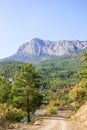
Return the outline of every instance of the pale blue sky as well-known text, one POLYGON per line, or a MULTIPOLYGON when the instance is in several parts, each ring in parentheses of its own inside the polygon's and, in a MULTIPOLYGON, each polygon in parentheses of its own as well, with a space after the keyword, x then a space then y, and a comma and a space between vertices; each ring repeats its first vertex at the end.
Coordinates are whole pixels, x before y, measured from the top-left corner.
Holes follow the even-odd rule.
POLYGON ((26 42, 30 41, 31 39, 36 37, 47 40, 87 40, 87 0, 0 0, 0 59, 6 57, 7 57, 15 53, 19 47, 21 45, 26 42))

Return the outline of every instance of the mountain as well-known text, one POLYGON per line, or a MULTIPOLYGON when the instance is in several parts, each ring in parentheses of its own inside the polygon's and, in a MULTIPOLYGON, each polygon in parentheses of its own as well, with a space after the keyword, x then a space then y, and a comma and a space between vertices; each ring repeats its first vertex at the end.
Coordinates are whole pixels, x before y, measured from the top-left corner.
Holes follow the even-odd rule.
POLYGON ((19 48, 16 54, 13 55, 9 57, 4 59, 5 60, 14 60, 24 62, 38 62, 48 59, 56 57, 69 55, 80 50, 83 50, 87 48, 87 41, 77 41, 79 40, 73 41, 69 41, 65 40, 55 41, 44 40, 37 38, 32 39, 30 42, 28 42, 26 43, 19 47, 19 48))

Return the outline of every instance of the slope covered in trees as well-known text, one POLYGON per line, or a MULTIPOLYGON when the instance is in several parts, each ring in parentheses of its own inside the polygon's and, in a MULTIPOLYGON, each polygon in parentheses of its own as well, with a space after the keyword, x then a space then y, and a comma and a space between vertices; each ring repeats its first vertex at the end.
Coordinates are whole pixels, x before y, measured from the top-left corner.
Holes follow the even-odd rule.
MULTIPOLYGON (((86 79, 86 73, 83 74, 85 75, 82 77, 82 81, 79 75, 78 71, 81 71, 81 75, 82 73, 81 68, 82 64, 82 57, 73 57, 75 58, 67 57, 69 58, 64 58, 60 59, 50 60, 42 62, 39 64, 32 65, 30 64, 24 64, 16 62, 4 62, 0 63, 0 89, 2 93, 0 96, 1 111, 3 110, 3 106, 4 107, 7 113, 7 115, 5 115, 5 118, 10 117, 8 109, 12 109, 14 113, 12 114, 16 117, 13 119, 19 121, 23 116, 28 115, 28 121, 30 121, 30 113, 32 113, 37 109, 35 108, 39 107, 42 101, 42 97, 43 99, 43 103, 52 105, 53 106, 57 105, 59 106, 63 106, 67 104, 70 104, 76 101, 77 99, 79 103, 81 103, 80 99, 82 99, 82 96, 84 93, 83 89, 81 89, 77 88, 77 93, 76 92, 76 88, 74 92, 74 87, 77 83, 78 85, 80 81, 81 80, 81 82, 80 84, 83 84, 86 79), (10 83, 8 79, 11 78, 12 78, 12 82, 10 83), (18 116, 19 115, 19 117, 18 118, 15 114, 16 112, 18 116), (74 98, 74 94, 77 94, 77 98, 76 95, 74 98), (85 76, 85 78, 83 82, 83 77, 84 77, 85 76), (81 95, 79 98, 78 95, 81 94, 81 95), (23 113, 23 115, 19 114, 21 113, 23 113), (70 98, 73 97, 73 99, 70 98), (9 105, 11 104, 12 106, 9 105)), ((84 64, 84 69, 86 69, 86 64, 84 64)), ((83 95, 83 100, 86 98, 83 95)), ((52 109, 55 107, 51 107, 52 109)), ((86 81, 85 84, 86 86, 86 81)))
POLYGON ((70 91, 71 87, 75 86, 74 85, 79 83, 79 76, 78 71, 81 70, 81 66, 82 62, 81 57, 72 58, 68 57, 68 58, 57 59, 43 62, 38 65, 36 66, 38 67, 36 67, 40 74, 43 80, 43 84, 42 85, 44 89, 45 87, 45 100, 49 101, 48 102, 53 99, 54 100, 58 99, 62 100, 62 102, 68 99, 68 92, 70 91), (54 92, 54 97, 53 95, 54 92))
POLYGON ((10 78, 14 77, 15 74, 20 71, 21 67, 21 65, 24 63, 13 61, 2 61, 4 62, 0 62, 0 75, 6 77, 6 78, 10 78))
MULTIPOLYGON (((57 99, 61 98, 61 95, 63 99, 64 97, 64 92, 65 94, 65 98, 67 95, 68 90, 69 92, 70 87, 71 87, 78 83, 79 81, 79 77, 78 72, 81 68, 82 60, 81 62, 81 57, 73 57, 75 58, 68 57, 67 59, 67 57, 65 58, 50 60, 42 62, 39 64, 34 65, 40 76, 42 81, 41 80, 42 84, 41 87, 44 92, 45 100, 50 101, 52 99, 57 99), (52 93, 54 93, 54 96, 52 96, 52 93), (48 92, 49 90, 49 94, 48 92)), ((20 71, 22 64, 22 63, 10 61, 9 63, 9 61, 5 62, 7 61, 0 63, 0 75, 1 75, 7 78, 8 80, 8 78, 12 78, 14 79, 15 74, 20 71)))

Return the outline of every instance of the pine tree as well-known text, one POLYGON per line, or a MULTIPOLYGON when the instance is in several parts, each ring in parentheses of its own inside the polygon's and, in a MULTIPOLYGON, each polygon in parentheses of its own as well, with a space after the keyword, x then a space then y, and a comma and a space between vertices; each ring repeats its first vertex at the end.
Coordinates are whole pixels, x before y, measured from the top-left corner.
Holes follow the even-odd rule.
POLYGON ((8 103, 10 97, 11 87, 9 84, 9 82, 2 76, 0 76, 0 103, 8 103))
POLYGON ((42 97, 42 96, 39 92, 40 81, 39 78, 38 74, 32 64, 26 64, 22 66, 22 68, 21 72, 17 75, 16 75, 14 83, 14 86, 12 87, 13 95, 13 100, 14 104, 17 108, 21 108, 26 111, 27 111, 27 114, 28 122, 30 122, 30 112, 34 112, 36 108, 40 105, 41 105, 42 97))

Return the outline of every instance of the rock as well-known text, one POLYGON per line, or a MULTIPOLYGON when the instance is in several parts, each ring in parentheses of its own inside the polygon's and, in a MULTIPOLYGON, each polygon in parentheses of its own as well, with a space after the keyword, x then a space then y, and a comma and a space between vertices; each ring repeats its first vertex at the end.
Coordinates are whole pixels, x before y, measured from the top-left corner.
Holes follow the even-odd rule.
MULTIPOLYGON (((87 41, 80 41, 76 40, 70 41, 65 40, 55 41, 44 40, 37 38, 32 39, 30 42, 25 43, 21 46, 19 48, 16 54, 14 54, 14 55, 4 59, 7 60, 15 60, 23 62, 38 62, 48 59, 55 57, 61 56, 65 56, 73 53, 74 52, 85 49, 86 47, 87 49, 87 41)), ((2 61, 4 60, 3 58, 2 61)))
POLYGON ((11 124, 9 127, 9 129, 13 129, 18 128, 18 125, 16 124, 11 124))

